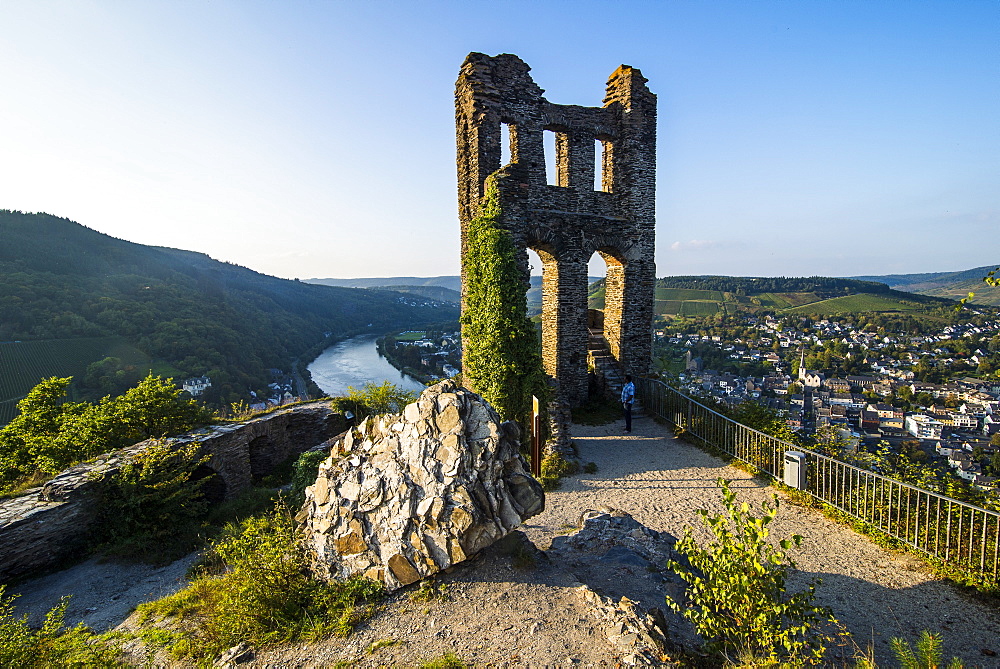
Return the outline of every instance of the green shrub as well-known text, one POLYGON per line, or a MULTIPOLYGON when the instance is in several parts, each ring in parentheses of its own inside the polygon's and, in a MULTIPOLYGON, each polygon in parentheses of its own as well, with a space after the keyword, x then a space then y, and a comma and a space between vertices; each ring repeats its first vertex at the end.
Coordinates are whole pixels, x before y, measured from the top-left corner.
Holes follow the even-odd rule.
POLYGON ((579 467, 576 462, 567 460, 557 452, 553 451, 543 456, 541 464, 541 472, 538 480, 540 481, 544 490, 549 491, 558 489, 561 484, 561 477, 574 474, 578 471, 579 467))
POLYGON ((27 616, 15 618, 13 602, 17 596, 5 596, 5 586, 0 583, 0 666, 24 668, 63 666, 111 666, 124 665, 119 659, 119 647, 106 636, 95 635, 82 624, 67 629, 64 624, 65 612, 69 602, 68 597, 47 613, 40 629, 33 629, 28 625, 27 616))
POLYGON ((330 455, 325 449, 316 451, 308 451, 301 454, 294 464, 294 471, 292 479, 292 485, 289 495, 289 504, 293 509, 301 507, 305 499, 305 489, 316 481, 319 465, 330 455))
POLYGON ((418 392, 405 390, 387 381, 380 384, 366 382, 361 390, 348 385, 348 396, 340 398, 335 398, 331 401, 335 409, 341 411, 352 411, 359 421, 370 416, 391 413, 400 413, 406 405, 418 399, 418 392))
POLYGON ((705 547, 698 545, 689 527, 675 549, 687 558, 687 565, 671 559, 666 565, 688 583, 683 602, 667 597, 667 606, 690 621, 705 641, 706 651, 729 658, 748 657, 777 662, 785 661, 800 664, 817 664, 821 662, 830 638, 817 628, 821 623, 836 623, 829 610, 814 603, 816 581, 811 583, 806 591, 790 594, 786 592, 786 580, 794 564, 786 553, 791 547, 800 545, 802 537, 797 534, 774 545, 769 540, 769 527, 779 507, 777 496, 769 503, 761 503, 761 517, 752 516, 748 503, 737 504, 735 493, 730 490, 729 481, 718 479, 723 495, 724 514, 711 515, 705 510, 697 511, 714 539, 705 547))
POLYGON ((230 526, 224 536, 212 545, 222 575, 198 577, 185 589, 163 599, 138 607, 145 625, 149 625, 153 617, 172 618, 185 634, 171 650, 174 655, 208 659, 241 642, 256 646, 285 642, 312 641, 330 634, 345 636, 374 612, 375 603, 383 594, 382 585, 359 577, 342 582, 324 583, 308 575, 306 556, 296 534, 292 517, 287 507, 278 506, 269 515, 247 519, 238 527, 230 526))
POLYGON ((201 445, 194 443, 175 450, 163 442, 154 442, 123 463, 116 473, 105 475, 101 489, 95 542, 109 552, 144 557, 153 556, 160 561, 177 557, 191 547, 197 534, 197 519, 205 513, 207 505, 200 490, 206 479, 191 481, 192 472, 208 458, 197 455, 201 445))

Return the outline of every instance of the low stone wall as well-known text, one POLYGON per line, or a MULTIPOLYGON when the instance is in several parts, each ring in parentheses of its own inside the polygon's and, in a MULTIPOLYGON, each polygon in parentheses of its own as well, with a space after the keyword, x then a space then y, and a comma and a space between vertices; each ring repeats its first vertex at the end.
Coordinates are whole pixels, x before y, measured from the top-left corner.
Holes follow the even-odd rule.
MULTIPOLYGON (((48 569, 72 558, 85 548, 87 537, 95 518, 95 502, 102 475, 115 472, 123 461, 147 447, 150 442, 141 443, 69 468, 42 486, 26 491, 23 495, 0 502, 0 583, 41 570, 48 569)), ((209 455, 209 460, 194 473, 199 478, 213 476, 204 489, 210 501, 218 502, 233 497, 250 486, 254 480, 271 472, 278 464, 342 433, 348 427, 344 417, 330 408, 329 402, 314 402, 282 409, 241 423, 217 425, 197 430, 166 441, 178 448, 193 442, 201 443, 201 453, 209 455)))

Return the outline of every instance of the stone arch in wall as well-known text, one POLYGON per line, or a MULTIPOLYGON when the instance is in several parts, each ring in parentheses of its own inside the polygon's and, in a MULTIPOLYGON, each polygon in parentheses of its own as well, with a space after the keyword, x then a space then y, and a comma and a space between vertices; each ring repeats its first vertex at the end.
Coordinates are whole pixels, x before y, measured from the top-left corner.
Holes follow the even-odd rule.
POLYGON ((466 251, 466 227, 478 215, 486 178, 497 171, 501 210, 500 224, 511 233, 521 253, 523 280, 529 281, 527 248, 537 251, 543 263, 543 360, 546 372, 557 381, 558 400, 572 407, 583 402, 587 397, 588 294, 588 263, 593 253, 600 253, 608 265, 610 291, 605 310, 605 338, 623 373, 647 373, 651 360, 655 268, 654 261, 656 100, 638 69, 623 64, 608 79, 602 107, 550 104, 528 74, 530 68, 516 56, 471 53, 463 64, 456 87, 456 124, 459 203, 463 256, 466 251), (547 183, 543 133, 555 132, 556 186, 547 183), (504 125, 510 147, 501 147, 504 125), (509 163, 500 165, 503 154, 510 155, 509 163), (595 159, 595 147, 600 146, 600 160, 595 159))
POLYGON ((204 463, 197 466, 188 479, 195 482, 200 481, 204 481, 201 488, 202 495, 206 501, 213 505, 225 501, 228 494, 228 485, 222 476, 213 468, 204 463))
POLYGON ((256 482, 273 471, 276 465, 285 460, 272 441, 269 435, 265 434, 252 438, 247 445, 247 450, 251 480, 256 482))

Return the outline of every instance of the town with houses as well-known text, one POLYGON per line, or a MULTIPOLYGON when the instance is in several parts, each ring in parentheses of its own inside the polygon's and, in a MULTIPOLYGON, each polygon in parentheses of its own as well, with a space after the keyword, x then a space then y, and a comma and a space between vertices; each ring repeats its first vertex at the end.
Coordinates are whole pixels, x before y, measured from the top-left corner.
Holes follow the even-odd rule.
POLYGON ((394 366, 426 383, 431 383, 456 376, 460 372, 461 360, 461 334, 457 332, 407 331, 379 339, 379 350, 394 366))
MULTIPOLYGON (((790 326, 788 321, 769 316, 747 315, 742 324, 755 331, 754 336, 734 337, 657 330, 656 337, 660 343, 685 349, 683 369, 675 379, 680 389, 732 407, 751 400, 776 411, 793 430, 810 435, 825 428, 839 433, 841 442, 860 449, 885 441, 892 447, 917 440, 930 460, 951 468, 955 475, 982 489, 1000 489, 1000 473, 983 466, 991 460, 1000 465, 1000 378, 996 373, 958 377, 945 383, 921 382, 914 370, 923 364, 951 369, 958 362, 976 368, 997 351, 988 349, 986 341, 1000 336, 1000 321, 947 325, 934 334, 911 335, 874 332, 834 320, 811 320, 807 328, 790 326), (864 355, 865 374, 827 375, 806 366, 806 351, 831 346, 864 355), (693 351, 708 345, 730 360, 757 370, 767 368, 767 374, 742 374, 712 370, 693 351), (944 342, 965 338, 981 343, 961 359, 944 342), (905 398, 908 411, 900 407, 896 398, 905 398)), ((460 373, 461 341, 459 332, 406 331, 379 339, 379 351, 395 366, 428 384, 460 373)), ((270 397, 254 397, 252 408, 275 406, 297 399, 292 377, 274 369, 270 397)), ((207 376, 184 380, 183 388, 198 397, 212 382, 207 376)))
POLYGON ((891 447, 916 439, 931 461, 950 467, 955 475, 982 489, 996 489, 998 471, 984 471, 983 462, 1000 463, 1000 409, 1000 378, 995 374, 961 377, 939 384, 918 381, 914 369, 923 364, 949 368, 959 362, 976 367, 991 354, 984 342, 1000 334, 1000 321, 945 326, 937 333, 914 336, 863 331, 847 323, 824 320, 811 321, 808 328, 795 328, 771 316, 747 316, 744 324, 757 331, 755 337, 738 337, 730 341, 719 335, 657 332, 658 341, 686 349, 683 371, 676 376, 681 389, 732 406, 751 400, 775 410, 793 430, 811 434, 829 425, 851 448, 863 448, 885 440, 891 447), (834 342, 843 350, 858 352, 870 373, 856 375, 830 376, 807 368, 805 351, 834 342), (707 343, 731 359, 759 369, 762 362, 774 371, 758 376, 722 373, 705 367, 692 350, 707 343), (950 346, 938 344, 965 338, 981 343, 960 361, 950 346), (896 398, 914 400, 906 411, 891 403, 896 398), (799 364, 788 364, 790 358, 799 364))

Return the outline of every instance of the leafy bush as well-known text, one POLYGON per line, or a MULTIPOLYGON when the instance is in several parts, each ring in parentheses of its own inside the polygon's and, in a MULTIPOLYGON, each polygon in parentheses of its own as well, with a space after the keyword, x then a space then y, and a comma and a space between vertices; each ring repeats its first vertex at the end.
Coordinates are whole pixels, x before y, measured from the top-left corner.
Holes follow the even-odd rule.
POLYGON ((292 508, 299 508, 305 500, 305 489, 316 481, 319 466, 330 454, 325 450, 316 450, 302 453, 294 463, 294 471, 292 479, 292 485, 289 495, 289 503, 292 508))
POLYGON ((211 414, 195 401, 180 399, 181 390, 172 384, 172 380, 150 375, 120 397, 105 397, 98 404, 64 402, 71 379, 52 377, 41 382, 18 404, 19 416, 0 430, 0 490, 11 489, 18 481, 39 473, 53 475, 74 464, 90 457, 151 438, 180 433, 210 420, 211 414))
POLYGON ((288 508, 279 506, 271 514, 245 520, 239 527, 229 526, 227 533, 212 546, 222 575, 204 575, 197 578, 185 589, 163 599, 139 606, 145 625, 155 616, 174 618, 185 633, 172 648, 173 655, 209 659, 236 644, 247 643, 257 646, 271 643, 309 641, 331 634, 347 636, 355 626, 374 612, 375 603, 383 594, 382 585, 361 577, 334 583, 325 583, 308 576, 306 555, 298 540, 288 508))
MULTIPOLYGON (((175 451, 165 442, 154 442, 121 465, 118 471, 105 477, 101 491, 96 540, 112 553, 136 555, 153 555, 162 559, 176 557, 177 550, 167 550, 179 537, 196 534, 196 519, 205 513, 208 506, 201 493, 202 484, 208 479, 191 480, 192 472, 208 458, 198 456, 200 445, 194 442, 175 451)), ((189 542, 185 542, 181 550, 189 548, 189 542)))
POLYGON ((96 636, 82 624, 67 629, 64 624, 65 612, 69 602, 68 597, 47 613, 40 629, 33 629, 28 625, 27 616, 15 617, 13 603, 17 596, 5 596, 5 586, 0 583, 0 666, 26 668, 60 666, 112 666, 118 663, 118 647, 105 636, 96 636))
POLYGON ((334 404, 337 409, 342 411, 347 410, 355 414, 359 420, 374 415, 402 412, 403 408, 417 399, 418 395, 415 391, 408 391, 388 381, 378 384, 366 382, 361 390, 348 385, 348 396, 334 399, 334 404))
POLYGON ((563 456, 557 452, 553 451, 543 456, 541 463, 541 469, 539 480, 545 491, 557 490, 561 483, 561 477, 574 474, 578 471, 579 466, 576 462, 567 460, 563 456))
POLYGON ((829 638, 816 628, 820 623, 836 623, 829 610, 814 603, 816 581, 811 583, 806 591, 790 594, 786 592, 786 580, 794 564, 785 552, 802 542, 799 534, 780 541, 777 547, 770 542, 768 526, 775 516, 779 505, 776 495, 771 503, 762 502, 760 518, 752 515, 748 503, 737 504, 736 495, 729 487, 729 481, 719 479, 718 484, 722 490, 724 514, 710 515, 705 509, 697 512, 715 538, 706 548, 698 545, 689 527, 675 548, 687 558, 687 565, 672 559, 666 565, 688 583, 683 603, 667 597, 666 605, 693 623, 696 630, 705 640, 706 651, 729 657, 748 657, 805 664, 821 663, 829 638))

